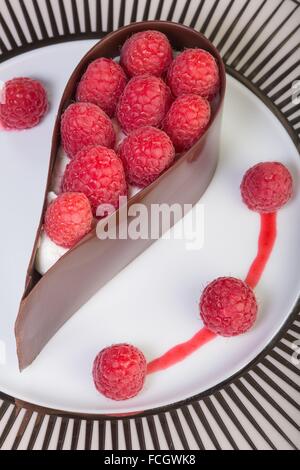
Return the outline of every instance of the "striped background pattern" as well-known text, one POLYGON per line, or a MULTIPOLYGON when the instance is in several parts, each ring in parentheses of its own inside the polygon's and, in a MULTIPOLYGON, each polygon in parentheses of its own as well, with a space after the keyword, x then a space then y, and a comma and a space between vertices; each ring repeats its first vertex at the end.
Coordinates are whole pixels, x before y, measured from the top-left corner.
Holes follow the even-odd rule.
MULTIPOLYGON (((264 352, 247 368, 230 381, 182 404, 130 418, 114 418, 62 415, 46 410, 17 406, 13 398, 0 394, 0 449, 69 449, 146 450, 273 449, 300 449, 300 365, 296 358, 300 356, 300 300, 284 328, 264 352)), ((238 79, 259 96, 281 121, 300 151, 300 101, 292 99, 294 82, 300 79, 300 2, 295 0, 60 0, 2 0, 0 7, 0 62, 34 49, 56 43, 91 38, 100 38, 108 32, 135 21, 158 19, 176 21, 188 25, 205 34, 220 50, 229 73, 238 79)))

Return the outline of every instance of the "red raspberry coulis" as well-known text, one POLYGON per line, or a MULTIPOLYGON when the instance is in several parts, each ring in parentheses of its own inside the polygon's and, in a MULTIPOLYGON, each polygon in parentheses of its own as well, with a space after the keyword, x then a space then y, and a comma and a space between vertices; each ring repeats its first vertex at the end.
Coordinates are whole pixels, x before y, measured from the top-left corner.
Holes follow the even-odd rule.
MULTIPOLYGON (((261 213, 260 215, 261 225, 258 243, 258 250, 257 255, 250 268, 245 281, 253 290, 255 288, 260 280, 274 247, 277 235, 277 212, 271 213, 261 213)), ((149 363, 147 370, 148 374, 164 370, 182 361, 197 350, 213 339, 218 336, 205 327, 203 328, 189 340, 174 347, 161 356, 149 363)))

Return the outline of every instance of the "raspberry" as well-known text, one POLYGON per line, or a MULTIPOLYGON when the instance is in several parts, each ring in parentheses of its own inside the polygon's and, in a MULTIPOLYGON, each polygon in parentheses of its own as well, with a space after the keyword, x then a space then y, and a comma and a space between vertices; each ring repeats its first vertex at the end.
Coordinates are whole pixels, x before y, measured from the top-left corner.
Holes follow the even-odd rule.
POLYGON ((93 145, 101 145, 110 148, 114 147, 116 136, 111 122, 107 115, 96 105, 88 103, 76 103, 70 105, 64 113, 61 122, 61 134, 63 147, 69 158, 74 158, 79 151, 85 147, 93 145))
POLYGON ((119 401, 128 399, 137 395, 143 387, 145 380, 147 368, 146 360, 142 352, 134 346, 127 344, 117 344, 102 350, 97 356, 94 362, 92 373, 96 389, 108 398, 119 401))
POLYGON ((46 233, 54 243, 65 248, 71 248, 75 245, 91 230, 93 218, 91 207, 88 199, 84 194, 78 193, 65 193, 58 196, 48 207, 45 216, 44 228, 46 233))
POLYGON ((169 89, 161 79, 154 76, 145 75, 132 78, 127 85, 117 107, 117 117, 124 131, 128 133, 140 127, 147 126, 159 127, 162 121, 171 104, 171 94, 169 89))
POLYGON ((123 92, 127 82, 127 78, 122 68, 115 62, 111 59, 101 58, 92 62, 83 76, 78 86, 76 99, 80 102, 89 102, 97 105, 106 112, 108 116, 112 117, 115 113, 117 103, 120 97, 123 92))
POLYGON ((162 33, 158 31, 151 31, 139 32, 130 37, 125 43, 121 52, 121 64, 130 76, 134 76, 147 74, 159 76, 166 72, 173 59, 173 55, 171 46, 166 36, 162 33))
POLYGON ((63 192, 80 192, 85 194, 88 198, 91 204, 94 214, 96 214, 97 208, 102 204, 108 204, 118 208, 119 202, 119 197, 127 195, 127 187, 124 170, 122 163, 114 151, 103 146, 87 147, 79 152, 76 158, 70 162, 66 169, 63 180, 62 188, 63 192))
POLYGON ((172 143, 168 136, 161 130, 151 127, 142 127, 132 132, 122 143, 119 149, 119 155, 123 162, 128 183, 141 187, 145 187, 154 181, 166 169, 171 165, 175 157, 175 151, 172 143))
POLYGON ((245 333, 254 325, 257 315, 258 305, 254 293, 248 285, 242 281, 238 279, 227 277, 229 278, 219 278, 207 286, 202 295, 200 301, 200 315, 206 327, 214 333, 226 337, 236 336, 245 333))
POLYGON ((265 163, 260 163, 249 169, 246 173, 241 184, 241 192, 244 203, 252 210, 261 213, 271 213, 277 211, 287 203, 292 196, 293 188, 293 182, 292 177, 288 169, 280 163, 274 162, 267 162, 265 163))
POLYGON ((177 57, 170 66, 168 73, 167 81, 174 96, 178 97, 184 94, 197 94, 210 100, 215 96, 218 91, 220 84, 219 70, 215 58, 207 51, 200 49, 187 49, 179 55, 177 57))
POLYGON ((180 152, 191 148, 196 141, 203 135, 209 123, 211 115, 211 109, 207 100, 197 95, 184 95, 175 100, 170 109, 163 122, 163 129, 170 137, 175 147, 176 151, 180 152))
POLYGON ((40 82, 27 78, 15 78, 5 83, 4 88, 1 93, 0 108, 0 121, 3 128, 9 130, 20 130, 32 128, 39 124, 39 123, 48 110, 48 102, 46 90, 40 82))

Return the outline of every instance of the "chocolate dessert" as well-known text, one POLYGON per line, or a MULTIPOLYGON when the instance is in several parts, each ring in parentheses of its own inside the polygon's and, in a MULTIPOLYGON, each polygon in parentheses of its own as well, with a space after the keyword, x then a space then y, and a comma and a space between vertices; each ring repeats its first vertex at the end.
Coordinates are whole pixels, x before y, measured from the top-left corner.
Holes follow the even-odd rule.
MULTIPOLYGON (((210 53, 214 58, 218 66, 220 77, 220 84, 217 93, 210 102, 211 114, 208 128, 199 140, 188 150, 178 155, 172 164, 156 179, 128 199, 128 208, 137 203, 141 203, 149 207, 153 204, 189 204, 193 205, 197 203, 207 188, 214 174, 218 162, 220 129, 226 82, 225 70, 221 57, 213 45, 201 34, 189 28, 174 23, 155 21, 133 24, 108 35, 87 53, 75 70, 66 87, 60 105, 54 129, 48 177, 43 211, 27 273, 25 289, 15 327, 17 349, 20 371, 30 365, 50 339, 69 318, 105 284, 153 243, 154 239, 111 239, 99 240, 95 227, 73 247, 63 253, 56 263, 41 275, 36 268, 36 257, 43 230, 44 219, 58 156, 61 146, 61 117, 66 110, 76 99, 76 93, 80 80, 90 64, 97 59, 102 58, 116 59, 125 41, 135 33, 148 30, 155 30, 165 34, 171 44, 173 51, 183 51, 187 49, 200 48, 210 53)), ((118 228, 124 222, 120 215, 120 208, 115 213, 118 228)), ((167 228, 162 225, 156 228, 161 236, 167 228)), ((107 220, 103 218, 98 224, 105 226, 107 220)))

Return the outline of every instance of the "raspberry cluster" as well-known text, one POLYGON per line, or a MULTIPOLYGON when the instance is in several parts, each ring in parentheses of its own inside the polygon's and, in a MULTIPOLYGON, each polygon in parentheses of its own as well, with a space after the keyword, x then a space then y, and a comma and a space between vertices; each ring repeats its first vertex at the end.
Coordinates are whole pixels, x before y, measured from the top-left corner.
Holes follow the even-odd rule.
MULTIPOLYGON (((210 98, 219 91, 219 73, 216 61, 208 52, 197 49, 182 52, 173 61, 173 51, 168 38, 161 32, 150 30, 131 35, 123 45, 120 56, 120 64, 110 58, 99 58, 90 63, 77 86, 75 103, 70 104, 65 110, 61 119, 61 140, 64 151, 70 160, 62 179, 61 192, 66 193, 77 193, 83 195, 88 199, 93 215, 97 217, 97 208, 101 205, 106 204, 118 209, 119 197, 127 194, 127 184, 144 187, 155 181, 174 161, 176 152, 188 150, 205 132, 210 122, 211 110, 209 102, 206 98, 210 98), (116 124, 111 118, 117 119, 121 131, 126 134, 125 139, 117 149, 116 124), (178 84, 185 80, 186 85, 184 90, 178 90, 178 84)), ((46 223, 48 236, 55 242, 60 239, 55 232, 59 227, 62 232, 61 240, 68 239, 69 226, 57 223, 57 227, 52 231, 46 223)), ((79 238, 74 236, 73 242, 69 241, 70 247, 79 238)))

